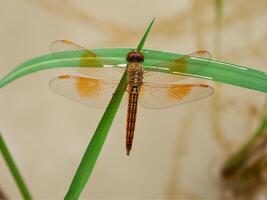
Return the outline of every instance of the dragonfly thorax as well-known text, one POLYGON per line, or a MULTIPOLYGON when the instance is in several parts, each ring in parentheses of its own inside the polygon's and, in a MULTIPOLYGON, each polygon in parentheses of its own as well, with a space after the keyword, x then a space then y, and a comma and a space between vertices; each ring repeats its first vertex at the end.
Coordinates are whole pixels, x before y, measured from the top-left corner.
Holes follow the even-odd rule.
POLYGON ((143 66, 142 64, 135 62, 131 63, 130 62, 127 66, 127 70, 129 77, 140 78, 138 77, 142 78, 143 76, 144 71, 143 66))
POLYGON ((142 85, 143 78, 143 74, 144 72, 142 64, 141 64, 137 62, 132 62, 134 63, 130 63, 127 65, 127 69, 128 79, 130 87, 133 86, 138 86, 138 87, 142 85))

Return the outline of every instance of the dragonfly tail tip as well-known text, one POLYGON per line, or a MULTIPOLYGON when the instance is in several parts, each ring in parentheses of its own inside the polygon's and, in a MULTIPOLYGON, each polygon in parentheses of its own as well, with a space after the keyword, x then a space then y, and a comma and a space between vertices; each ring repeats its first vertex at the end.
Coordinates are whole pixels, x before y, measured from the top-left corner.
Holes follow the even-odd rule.
POLYGON ((126 155, 129 156, 130 154, 130 150, 128 148, 127 151, 126 155))

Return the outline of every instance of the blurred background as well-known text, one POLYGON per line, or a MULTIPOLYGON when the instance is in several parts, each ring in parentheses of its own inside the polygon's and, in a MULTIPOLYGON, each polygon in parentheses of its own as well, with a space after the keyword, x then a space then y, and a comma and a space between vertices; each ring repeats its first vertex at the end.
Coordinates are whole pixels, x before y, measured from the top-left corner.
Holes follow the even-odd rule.
MULTIPOLYGON (((266 71, 267 41, 267 9, 265 0, 226 0, 217 2, 223 4, 216 9, 216 1, 212 0, 148 0, 144 1, 114 0, 110 1, 98 0, 54 0, 0 0, 0 76, 2 77, 24 61, 37 56, 49 53, 49 45, 56 39, 68 39, 88 48, 119 47, 136 47, 146 27, 152 18, 156 15, 156 20, 145 46, 147 48, 187 54, 202 49, 210 51, 215 59, 266 71), (223 5, 221 23, 218 14, 223 5)), ((133 147, 130 157, 126 156, 125 143, 126 108, 120 108, 93 173, 81 197, 85 199, 223 199, 227 192, 222 185, 220 171, 226 159, 234 152, 240 148, 258 125, 265 98, 263 93, 227 85, 190 78, 187 81, 211 84, 215 89, 214 95, 201 101, 164 110, 146 110, 140 107, 139 110, 133 147)), ((63 199, 83 154, 104 111, 89 108, 57 95, 49 89, 48 82, 57 75, 74 73, 73 69, 53 69, 32 74, 17 80, 0 91, 0 129, 35 199, 63 199)), ((0 188, 12 199, 21 199, 21 196, 1 156, 0 158, 0 188)))

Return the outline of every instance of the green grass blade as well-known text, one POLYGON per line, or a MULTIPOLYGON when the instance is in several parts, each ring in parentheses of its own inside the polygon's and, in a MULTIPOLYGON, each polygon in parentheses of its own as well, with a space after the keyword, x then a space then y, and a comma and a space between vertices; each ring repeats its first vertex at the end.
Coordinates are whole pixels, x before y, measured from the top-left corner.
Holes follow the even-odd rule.
POLYGON ((0 150, 7 165, 11 173, 14 178, 17 185, 22 195, 25 200, 31 200, 32 198, 30 193, 19 171, 15 163, 13 158, 12 157, 2 136, 0 132, 0 150))
MULTIPOLYGON (((208 66, 207 64, 207 60, 203 59, 198 59, 198 62, 192 69, 188 68, 189 74, 185 73, 185 75, 219 82, 241 87, 255 90, 267 93, 267 73, 243 66, 228 63, 217 60, 208 61, 208 66), (203 70, 194 70, 193 68, 202 67, 200 66, 205 66, 203 70)), ((68 59, 67 65, 64 61, 60 62, 51 54, 34 58, 23 63, 1 79, 0 80, 0 88, 5 86, 9 83, 21 77, 31 73, 47 69, 67 67, 73 68, 73 66, 80 67, 80 61, 81 55, 71 52, 63 52, 65 59, 68 59)), ((152 71, 156 71, 166 73, 175 73, 172 69, 153 68, 153 64, 176 59, 185 55, 175 53, 146 49, 143 50, 145 57, 144 66, 145 70, 152 71)), ((122 63, 125 63, 125 58, 128 52, 132 50, 132 48, 103 48, 99 49, 92 49, 97 55, 117 60, 122 63)), ((94 66, 86 66, 90 68, 94 66)))
POLYGON ((153 19, 149 25, 145 33, 139 43, 137 49, 137 51, 141 51, 143 48, 145 42, 150 31, 153 24, 155 20, 155 18, 153 18, 153 19))
POLYGON ((100 122, 95 132, 93 137, 90 142, 82 159, 70 186, 70 187, 64 199, 69 200, 78 199, 90 176, 94 167, 101 150, 111 126, 123 96, 127 83, 127 75, 126 70, 112 98, 107 108, 104 113, 100 122))

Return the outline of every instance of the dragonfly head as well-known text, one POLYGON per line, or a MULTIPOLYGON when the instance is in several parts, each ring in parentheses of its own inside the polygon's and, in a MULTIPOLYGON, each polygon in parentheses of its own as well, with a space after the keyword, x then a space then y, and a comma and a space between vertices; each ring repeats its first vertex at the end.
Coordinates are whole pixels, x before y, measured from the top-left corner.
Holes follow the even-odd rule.
POLYGON ((144 62, 144 55, 140 52, 136 51, 132 51, 127 54, 127 59, 126 57, 127 62, 140 62, 138 63, 144 62))

